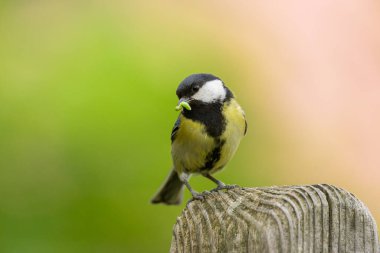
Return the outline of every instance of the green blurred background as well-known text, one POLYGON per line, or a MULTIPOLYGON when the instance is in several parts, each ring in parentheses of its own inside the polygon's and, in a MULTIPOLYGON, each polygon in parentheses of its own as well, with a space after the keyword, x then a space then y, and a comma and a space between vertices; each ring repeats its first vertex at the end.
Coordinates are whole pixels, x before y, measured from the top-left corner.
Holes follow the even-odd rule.
MULTIPOLYGON (((225 2, 196 3, 117 1, 70 2, 48 1, 2 1, 0 7, 0 252, 167 252, 170 246, 172 228, 184 205, 173 207, 151 205, 149 201, 165 178, 171 166, 170 149, 170 133, 177 116, 174 107, 177 101, 175 90, 179 82, 191 73, 206 72, 220 76, 234 92, 247 115, 249 130, 236 155, 223 172, 217 175, 222 181, 247 186, 327 182, 336 183, 351 190, 360 188, 353 183, 354 179, 340 180, 338 175, 313 178, 317 167, 331 169, 325 164, 334 165, 323 156, 305 158, 302 152, 306 144, 300 140, 307 134, 298 129, 289 130, 282 122, 293 121, 281 104, 273 105, 282 96, 287 96, 282 80, 287 63, 264 45, 279 49, 283 40, 273 35, 275 28, 261 26, 270 19, 259 15, 260 11, 243 3, 239 6, 225 2)), ((194 177, 191 183, 199 192, 214 186, 203 178, 194 177)), ((374 200, 363 191, 361 196, 366 202, 374 200)), ((191 196, 186 192, 185 200, 191 196)))

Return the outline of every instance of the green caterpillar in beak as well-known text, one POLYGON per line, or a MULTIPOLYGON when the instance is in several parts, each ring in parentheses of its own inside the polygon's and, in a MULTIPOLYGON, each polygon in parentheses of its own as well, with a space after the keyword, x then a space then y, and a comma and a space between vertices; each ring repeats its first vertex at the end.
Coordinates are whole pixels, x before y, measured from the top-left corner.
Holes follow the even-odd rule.
POLYGON ((177 106, 176 105, 176 109, 175 107, 176 111, 182 110, 181 109, 183 108, 187 110, 191 110, 191 108, 189 104, 187 102, 183 101, 177 106))

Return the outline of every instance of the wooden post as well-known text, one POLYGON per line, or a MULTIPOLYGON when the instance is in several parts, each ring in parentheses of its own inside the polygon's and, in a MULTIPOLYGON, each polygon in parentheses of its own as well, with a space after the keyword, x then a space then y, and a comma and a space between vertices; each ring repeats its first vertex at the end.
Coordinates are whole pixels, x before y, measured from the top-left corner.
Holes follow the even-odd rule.
POLYGON ((190 202, 178 218, 173 230, 173 234, 170 252, 227 252, 290 253, 297 252, 301 253, 312 252, 332 253, 339 252, 361 252, 380 253, 376 223, 366 206, 352 194, 334 186, 323 184, 318 185, 253 188, 237 188, 208 193, 203 200, 195 200, 190 202))

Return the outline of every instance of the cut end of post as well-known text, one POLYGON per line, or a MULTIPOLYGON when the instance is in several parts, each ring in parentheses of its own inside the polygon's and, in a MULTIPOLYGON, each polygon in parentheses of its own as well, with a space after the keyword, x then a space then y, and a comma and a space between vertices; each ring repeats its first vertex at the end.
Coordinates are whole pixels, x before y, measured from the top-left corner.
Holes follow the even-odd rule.
POLYGON ((347 252, 368 252, 379 253, 379 247, 376 223, 366 206, 352 194, 335 186, 324 184, 317 185, 246 188, 239 187, 204 194, 204 200, 191 200, 178 218, 174 228, 171 248, 171 252, 263 252, 347 252))

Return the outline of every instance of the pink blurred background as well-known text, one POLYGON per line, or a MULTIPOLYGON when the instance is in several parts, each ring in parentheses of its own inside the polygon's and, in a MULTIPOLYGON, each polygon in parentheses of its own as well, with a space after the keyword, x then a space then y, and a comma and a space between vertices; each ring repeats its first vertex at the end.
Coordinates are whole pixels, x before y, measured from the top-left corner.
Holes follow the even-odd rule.
MULTIPOLYGON (((377 221, 380 221, 380 28, 380 3, 375 1, 352 1, 279 1, 231 2, 226 5, 212 4, 215 14, 203 16, 218 15, 207 20, 220 27, 228 27, 229 36, 235 38, 236 46, 252 60, 252 66, 259 66, 262 74, 261 88, 267 96, 261 98, 271 114, 267 116, 272 123, 279 126, 274 133, 279 135, 273 158, 277 163, 277 183, 282 184, 301 184, 326 182, 346 189, 352 192, 367 204, 377 221)), ((250 92, 255 93, 256 86, 250 92)))

